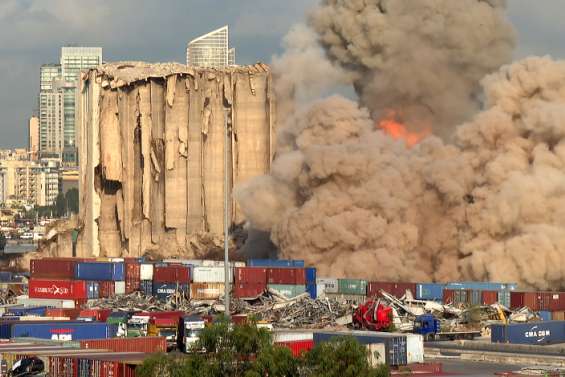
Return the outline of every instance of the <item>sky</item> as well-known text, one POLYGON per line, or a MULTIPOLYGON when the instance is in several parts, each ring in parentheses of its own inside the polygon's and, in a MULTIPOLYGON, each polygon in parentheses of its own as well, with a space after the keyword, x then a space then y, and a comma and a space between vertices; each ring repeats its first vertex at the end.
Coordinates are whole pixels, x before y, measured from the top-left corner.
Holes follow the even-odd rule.
MULTIPOLYGON (((272 55, 281 53, 282 38, 293 24, 304 21, 307 10, 316 4, 317 0, 63 0, 0 0, 0 148, 25 147, 27 142, 27 120, 37 109, 37 98, 39 82, 39 69, 41 64, 58 62, 61 47, 65 45, 102 46, 105 61, 132 60, 185 62, 186 43, 193 38, 226 24, 230 25, 230 44, 237 49, 237 64, 246 64, 258 61, 270 62, 272 55)), ((565 0, 508 0, 508 16, 518 32, 518 44, 515 55, 520 58, 530 55, 550 55, 556 58, 565 58, 565 23, 562 18, 565 13, 565 0)))

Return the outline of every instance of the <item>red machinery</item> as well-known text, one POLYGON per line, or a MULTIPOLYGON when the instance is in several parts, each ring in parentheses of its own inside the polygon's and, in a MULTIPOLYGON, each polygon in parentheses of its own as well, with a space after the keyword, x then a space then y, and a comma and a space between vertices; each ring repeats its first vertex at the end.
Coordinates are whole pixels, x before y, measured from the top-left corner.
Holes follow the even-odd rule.
POLYGON ((360 329, 364 329, 372 331, 382 331, 388 328, 392 325, 392 308, 381 304, 379 300, 369 300, 357 308, 353 314, 353 323, 356 328, 360 329))

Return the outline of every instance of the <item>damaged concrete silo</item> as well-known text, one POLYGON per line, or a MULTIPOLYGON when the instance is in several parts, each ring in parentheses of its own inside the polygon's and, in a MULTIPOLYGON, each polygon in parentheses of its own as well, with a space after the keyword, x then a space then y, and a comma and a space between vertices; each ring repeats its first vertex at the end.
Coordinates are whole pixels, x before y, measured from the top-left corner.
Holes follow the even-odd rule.
MULTIPOLYGON (((189 67, 178 64, 152 64, 127 62, 107 64, 83 73, 77 117, 81 177, 79 222, 82 226, 77 245, 77 256, 138 256, 154 249, 165 255, 191 255, 194 238, 204 234, 221 237, 223 233, 224 207, 224 137, 226 117, 232 135, 228 146, 230 187, 256 176, 268 173, 272 156, 274 115, 270 68, 263 64, 243 67, 230 67, 221 70, 189 67)), ((235 203, 230 201, 232 223, 242 222, 243 218, 235 203)))

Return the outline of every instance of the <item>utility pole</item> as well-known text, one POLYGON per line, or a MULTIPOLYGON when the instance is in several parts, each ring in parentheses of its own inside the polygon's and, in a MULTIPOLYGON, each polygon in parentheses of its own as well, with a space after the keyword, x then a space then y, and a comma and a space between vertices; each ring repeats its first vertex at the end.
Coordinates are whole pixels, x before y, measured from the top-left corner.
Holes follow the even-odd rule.
POLYGON ((229 108, 224 110, 225 120, 224 160, 224 258, 225 280, 225 292, 224 296, 225 314, 229 319, 231 313, 230 310, 230 291, 231 287, 230 282, 229 245, 229 240, 230 210, 229 206, 230 200, 230 188, 229 169, 230 165, 229 160, 229 149, 230 135, 228 117, 230 114, 229 108))

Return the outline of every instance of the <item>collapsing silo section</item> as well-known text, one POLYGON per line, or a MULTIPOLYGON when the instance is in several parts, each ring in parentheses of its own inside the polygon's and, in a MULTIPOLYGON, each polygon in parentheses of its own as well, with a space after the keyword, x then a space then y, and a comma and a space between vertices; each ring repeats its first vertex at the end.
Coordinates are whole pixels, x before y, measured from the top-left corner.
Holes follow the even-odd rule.
MULTIPOLYGON (((228 144, 228 171, 229 187, 269 171, 272 156, 274 112, 270 68, 263 64, 221 69, 194 68, 178 64, 152 64, 127 62, 107 64, 83 73, 77 118, 81 176, 80 187, 80 221, 82 226, 77 245, 77 256, 140 256, 152 250, 164 255, 193 255, 194 240, 201 235, 223 237, 225 172, 224 154, 226 121, 231 132, 228 144)), ((229 203, 232 223, 243 222, 242 214, 232 199, 229 203)))

